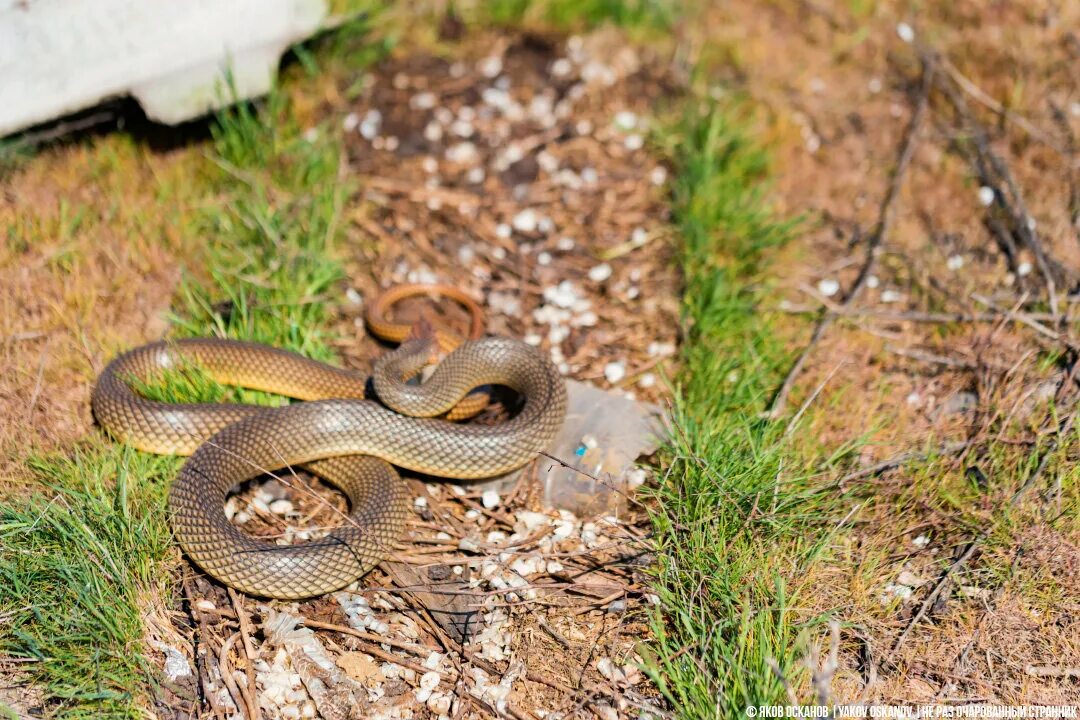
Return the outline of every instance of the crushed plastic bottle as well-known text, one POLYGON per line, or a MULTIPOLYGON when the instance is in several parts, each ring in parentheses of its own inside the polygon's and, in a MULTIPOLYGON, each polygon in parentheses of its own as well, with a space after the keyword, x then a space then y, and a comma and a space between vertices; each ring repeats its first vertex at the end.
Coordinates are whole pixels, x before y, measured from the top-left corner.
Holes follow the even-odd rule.
POLYGON ((655 452, 664 436, 663 412, 659 406, 644 403, 576 381, 567 381, 569 399, 567 415, 562 429, 546 453, 553 459, 541 458, 538 471, 546 505, 582 516, 612 512, 624 507, 639 483, 636 462, 638 458, 655 452))

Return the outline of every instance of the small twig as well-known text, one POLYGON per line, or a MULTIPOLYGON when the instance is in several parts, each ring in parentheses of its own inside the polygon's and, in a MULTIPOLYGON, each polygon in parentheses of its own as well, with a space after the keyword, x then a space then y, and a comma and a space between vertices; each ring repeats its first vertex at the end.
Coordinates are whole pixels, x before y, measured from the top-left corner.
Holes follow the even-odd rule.
POLYGON ((1034 138, 1063 155, 1070 155, 1069 149, 1063 146, 1022 116, 1000 104, 959 71, 947 58, 939 58, 946 72, 959 88, 995 113, 1014 123, 1034 138))
POLYGON ((538 625, 553 639, 566 649, 571 650, 571 643, 557 631, 541 616, 537 615, 536 617, 538 625))
POLYGON ((892 656, 898 651, 915 625, 924 617, 935 602, 951 576, 966 564, 973 554, 978 546, 989 534, 989 530, 984 530, 969 543, 959 558, 941 576, 934 587, 921 604, 917 612, 908 623, 904 630, 894 643, 891 650, 892 656))
POLYGON ((1051 678, 1080 679, 1080 667, 1064 667, 1042 666, 1029 665, 1025 669, 1025 673, 1034 677, 1051 678))
POLYGON ((251 640, 253 630, 246 612, 243 607, 240 595, 231 587, 227 587, 228 592, 238 619, 240 628, 240 634, 245 654, 245 675, 247 679, 247 684, 243 691, 243 696, 250 718, 256 720, 260 717, 254 697, 256 682, 254 667, 254 661, 256 657, 251 640))
POLYGON ((974 443, 971 441, 945 443, 931 451, 909 451, 898 454, 874 465, 844 476, 837 481, 837 486, 841 488, 847 483, 875 476, 903 465, 911 461, 924 460, 935 454, 944 456, 960 454, 974 443))
MULTIPOLYGON (((242 695, 232 674, 231 667, 229 662, 228 655, 240 633, 235 633, 225 640, 218 654, 218 670, 236 708, 240 709, 242 703, 247 706, 247 698, 242 695)), ((249 705, 247 709, 250 720, 258 720, 258 716, 252 713, 252 709, 249 705)))
POLYGON ((927 363, 943 365, 949 367, 965 369, 973 369, 977 367, 974 363, 962 360, 959 360, 912 348, 904 348, 891 345, 886 345, 884 349, 888 352, 905 357, 927 363))
POLYGON ((425 658, 429 657, 433 652, 437 652, 438 648, 397 640, 390 637, 372 634, 351 627, 318 621, 308 618, 303 618, 303 624, 308 627, 331 631, 349 635, 371 642, 382 644, 408 651, 425 658))

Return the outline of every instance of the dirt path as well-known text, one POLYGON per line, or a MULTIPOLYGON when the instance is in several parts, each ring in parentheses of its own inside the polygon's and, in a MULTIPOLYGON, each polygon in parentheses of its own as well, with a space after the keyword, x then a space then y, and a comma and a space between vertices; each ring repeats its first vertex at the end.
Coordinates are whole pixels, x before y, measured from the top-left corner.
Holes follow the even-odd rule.
POLYGON ((1053 3, 999 3, 992 8, 962 1, 907 15, 902 4, 837 8, 813 3, 732 3, 713 14, 713 53, 727 57, 717 87, 737 87, 754 98, 775 156, 776 198, 785 211, 805 217, 796 238, 775 261, 776 281, 769 310, 786 318, 796 356, 807 346, 812 326, 826 324, 785 398, 788 417, 808 402, 802 422, 825 448, 854 442, 856 463, 836 489, 857 506, 853 529, 821 577, 818 609, 849 623, 833 688, 836 698, 903 701, 1076 702, 1078 688, 1067 672, 1080 661, 1077 568, 1080 564, 1076 477, 1075 388, 1072 384, 1075 286, 1079 274, 1076 136, 1080 129, 1080 90, 1075 81, 1077 8, 1053 3), (941 444, 957 449, 938 461, 875 469, 878 463, 941 444), (886 199, 905 147, 911 154, 891 200, 886 199), (1048 280, 1056 290, 1056 307, 1047 301, 1048 280))

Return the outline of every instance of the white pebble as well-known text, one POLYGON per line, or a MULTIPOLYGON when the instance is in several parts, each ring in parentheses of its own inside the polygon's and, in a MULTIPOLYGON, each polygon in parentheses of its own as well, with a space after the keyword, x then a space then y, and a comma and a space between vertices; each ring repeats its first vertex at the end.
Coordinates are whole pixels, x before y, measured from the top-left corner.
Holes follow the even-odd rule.
POLYGON ((551 520, 549 516, 543 513, 523 510, 516 513, 516 518, 518 522, 522 524, 527 531, 532 531, 542 526, 549 524, 551 520))
POLYGON ((878 287, 880 283, 880 281, 878 277, 874 275, 869 275, 866 280, 866 285, 868 289, 874 289, 878 287))
POLYGON ((540 572, 546 567, 545 562, 539 555, 530 555, 518 558, 511 564, 510 569, 519 575, 523 577, 535 574, 540 572))
POLYGON ((575 242, 573 238, 569 237, 560 237, 556 244, 557 249, 564 252, 573 250, 575 246, 575 242))
POLYGON ((426 125, 423 133, 426 140, 433 143, 439 142, 443 136, 443 131, 442 127, 439 123, 432 121, 426 125))
POLYGON ((465 552, 479 552, 480 548, 476 541, 469 538, 462 538, 457 545, 459 549, 465 552))
POLYGON ((652 373, 644 373, 638 380, 638 386, 642 388, 650 388, 655 386, 656 382, 656 376, 652 373))
POLYGON ((452 162, 463 164, 471 164, 478 160, 479 156, 475 145, 471 142, 462 142, 449 147, 446 152, 446 158, 452 162))
POLYGON ((624 145, 627 150, 634 151, 641 149, 645 143, 643 137, 639 134, 634 133, 627 136, 624 141, 624 145))
POLYGON ((410 106, 415 109, 424 110, 430 109, 434 107, 437 99, 434 93, 430 92, 422 92, 415 95, 410 98, 410 106))
POLYGON ((1028 261, 1024 261, 1019 264, 1017 268, 1017 276, 1023 277, 1031 273, 1033 268, 1032 264, 1028 261))
POLYGON ((453 698, 450 695, 436 692, 431 695, 426 704, 428 710, 438 715, 440 719, 448 716, 449 711, 451 710, 453 698))
POLYGON ((963 257, 959 255, 951 255, 947 260, 946 264, 948 269, 954 271, 958 270, 963 267, 964 263, 963 257))
POLYGON ((902 22, 897 25, 896 31, 899 38, 906 43, 910 43, 914 41, 915 37, 915 33, 912 27, 908 23, 902 22))
POLYGON ((637 125, 638 119, 636 114, 630 111, 624 111, 626 110, 618 112, 615 116, 614 121, 615 126, 620 129, 626 131, 632 131, 637 125))
POLYGON ((346 132, 352 132, 360 125, 360 117, 355 113, 349 113, 343 118, 342 127, 346 132))
POLYGON ((212 611, 216 609, 216 605, 212 601, 205 599, 201 599, 195 602, 195 608, 204 611, 212 611))
POLYGON ((499 76, 503 69, 503 62, 501 57, 495 56, 489 56, 479 62, 477 68, 482 75, 489 79, 493 79, 499 76))
POLYGON ((496 507, 501 503, 501 499, 499 493, 493 489, 483 491, 481 498, 482 505, 487 509, 491 509, 496 507))
POLYGON ((551 64, 550 71, 554 77, 564 77, 570 74, 572 70, 572 64, 570 60, 566 58, 558 58, 551 64))
POLYGON ((428 499, 422 496, 419 496, 414 499, 414 506, 418 508, 423 508, 428 506, 428 499))
POLYGON ((294 509, 293 503, 288 500, 280 499, 270 503, 269 508, 272 513, 279 515, 287 515, 292 513, 294 509))
POLYGON ((624 362, 620 361, 607 363, 604 368, 604 375, 608 382, 613 384, 622 380, 626 374, 626 367, 624 362))
POLYGON ((882 89, 883 85, 880 78, 875 77, 870 80, 868 84, 868 88, 871 94, 875 94, 879 93, 882 89))
POLYGON ((484 168, 478 166, 469 169, 465 176, 466 181, 471 184, 479 184, 483 182, 486 176, 484 168))
POLYGON ((550 265, 552 257, 547 251, 537 254, 537 263, 542 266, 550 265))
POLYGON ((834 279, 823 279, 818 282, 817 287, 818 291, 825 297, 831 297, 839 291, 840 287, 839 282, 834 279))
POLYGON ((899 291, 888 289, 881 292, 881 302, 886 303, 895 303, 899 302, 903 299, 903 295, 899 291))
POLYGON ((382 118, 381 112, 375 108, 366 113, 359 126, 359 132, 361 136, 368 140, 372 140, 378 136, 382 118))
POLYGON ((653 185, 658 186, 662 185, 666 182, 667 176, 667 170, 662 166, 657 166, 650 172, 650 181, 653 185))
POLYGON ((981 205, 988 207, 994 202, 995 196, 994 190, 988 186, 981 186, 978 191, 978 199, 981 205))
POLYGON ((513 229, 525 233, 531 233, 536 231, 538 223, 538 217, 535 211, 531 209, 526 209, 516 214, 511 222, 513 229))
POLYGON ((451 126, 451 132, 460 137, 465 138, 471 137, 475 131, 473 124, 467 120, 457 119, 451 126))
POLYGON ((544 297, 546 301, 560 308, 572 308, 579 299, 573 284, 569 280, 565 280, 553 287, 548 287, 544 289, 544 297))
POLYGON ((591 268, 588 273, 588 278, 594 282, 603 282, 612 276, 612 267, 607 263, 602 263, 591 268))

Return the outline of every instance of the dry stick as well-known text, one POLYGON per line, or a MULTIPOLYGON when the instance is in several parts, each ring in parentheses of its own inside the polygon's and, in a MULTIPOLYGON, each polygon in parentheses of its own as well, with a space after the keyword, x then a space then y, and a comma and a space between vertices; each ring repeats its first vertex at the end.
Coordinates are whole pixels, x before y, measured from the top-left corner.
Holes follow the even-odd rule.
POLYGON ((1005 309, 988 298, 973 292, 970 298, 1002 313, 1009 319, 1024 324, 1049 339, 1059 342, 1072 350, 1080 350, 1080 345, 1069 336, 1053 329, 1034 319, 1030 314, 1019 312, 1014 309, 1005 309))
MULTIPOLYGON (((991 149, 988 134, 976 119, 954 83, 942 82, 940 86, 961 119, 971 132, 976 156, 975 167, 985 185, 996 186, 994 174, 1009 192, 1012 202, 1008 203, 1005 194, 999 186, 995 192, 996 198, 1012 221, 1014 233, 1033 253, 1046 287, 1051 311, 1055 317, 1059 315, 1056 294, 1056 282, 1050 264, 1051 260, 1043 247, 1035 230, 1018 185, 1004 161, 991 149)), ((1055 262, 1055 267, 1060 270, 1060 266, 1055 262)))
POLYGON ((1070 150, 1059 143, 1024 117, 1002 105, 960 72, 948 59, 940 58, 941 63, 946 72, 958 87, 977 101, 1005 119, 1015 124, 1037 140, 1050 147, 1060 154, 1071 155, 1070 150))
POLYGON ((901 453, 872 466, 849 474, 837 480, 837 487, 842 488, 847 483, 875 476, 905 464, 910 461, 927 459, 931 454, 948 455, 953 455, 961 453, 972 445, 974 441, 964 441, 960 442, 945 443, 931 452, 909 451, 901 453))
POLYGON ((964 369, 974 369, 978 366, 973 363, 912 348, 905 348, 887 344, 884 347, 885 351, 904 357, 926 363, 935 364, 964 369))
POLYGON ((252 629, 250 621, 243 607, 241 596, 231 587, 227 587, 228 592, 239 622, 241 639, 245 654, 245 675, 247 679, 247 685, 243 693, 245 703, 252 719, 256 720, 260 717, 254 697, 256 683, 254 667, 255 653, 251 641, 252 629))
MULTIPOLYGON (((219 671, 235 707, 239 710, 242 702, 247 705, 247 697, 242 695, 232 674, 230 665, 228 655, 239 634, 235 632, 223 643, 218 655, 218 661, 219 671)), ((249 714, 249 720, 258 720, 258 716, 253 714, 249 714)), ((248 714, 251 712, 251 707, 247 706, 248 714)))
POLYGON ((1038 666, 1030 665, 1025 668, 1025 673, 1034 677, 1049 678, 1080 679, 1080 667, 1064 667, 1038 666))
POLYGON ((427 658, 434 652, 438 652, 438 648, 428 646, 415 643, 411 643, 358 630, 350 627, 303 618, 303 624, 308 627, 332 631, 353 636, 361 639, 402 649, 427 658))
MULTIPOLYGON (((866 256, 854 284, 845 294, 839 306, 846 309, 856 300, 864 288, 875 264, 878 250, 891 227, 898 195, 917 144, 919 132, 927 111, 936 66, 932 59, 923 58, 922 77, 916 108, 905 131, 887 192, 880 205, 878 221, 873 231, 867 239, 866 256)), ((790 369, 774 398, 766 416, 774 420, 784 413, 788 397, 810 354, 838 316, 837 312, 827 311, 819 319, 806 346, 790 369)))
POLYGON ((207 659, 209 655, 208 638, 209 633, 204 614, 194 607, 194 596, 190 584, 188 575, 185 571, 182 581, 187 601, 190 608, 193 621, 198 625, 195 634, 196 641, 194 652, 197 672, 199 676, 199 686, 202 691, 202 696, 209 704, 215 716, 221 720, 226 720, 226 716, 210 686, 210 679, 207 667, 207 659))

